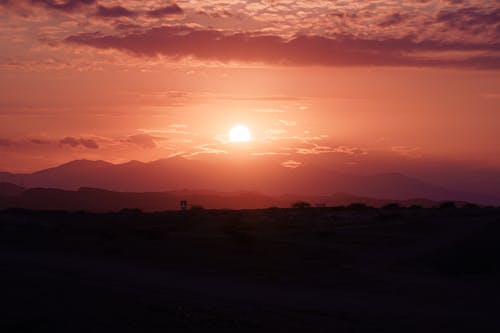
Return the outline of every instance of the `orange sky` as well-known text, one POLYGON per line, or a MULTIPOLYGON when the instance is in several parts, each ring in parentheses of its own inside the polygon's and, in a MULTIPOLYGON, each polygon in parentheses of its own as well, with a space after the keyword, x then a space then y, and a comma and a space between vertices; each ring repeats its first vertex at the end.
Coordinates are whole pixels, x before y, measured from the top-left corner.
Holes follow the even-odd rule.
POLYGON ((283 167, 298 167, 309 164, 360 172, 405 171, 412 165, 454 163, 465 166, 500 169, 500 150, 497 143, 500 120, 500 46, 498 1, 389 1, 369 2, 347 1, 202 1, 64 0, 0 0, 0 171, 27 172, 82 158, 122 162, 133 160, 149 161, 179 155, 189 158, 211 158, 215 153, 234 157, 275 155, 283 167), (251 143, 235 145, 227 142, 227 133, 235 123, 247 124, 254 138, 251 143))

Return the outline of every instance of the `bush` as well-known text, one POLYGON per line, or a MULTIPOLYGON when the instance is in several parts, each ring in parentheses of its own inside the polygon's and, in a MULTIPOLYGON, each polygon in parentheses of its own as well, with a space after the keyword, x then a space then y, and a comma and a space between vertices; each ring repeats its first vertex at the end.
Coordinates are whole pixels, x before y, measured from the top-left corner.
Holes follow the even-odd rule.
POLYGON ((206 209, 201 205, 192 205, 190 209, 193 211, 200 211, 206 209))
POLYGON ((442 202, 439 207, 441 209, 455 209, 456 207, 456 203, 452 201, 448 201, 446 202, 442 202))
POLYGON ((293 208, 298 209, 310 208, 311 206, 311 204, 307 202, 303 201, 299 201, 294 203, 290 206, 293 208))
POLYGON ((390 203, 388 204, 383 206, 382 208, 385 209, 400 209, 401 207, 399 203, 390 203))
POLYGON ((351 203, 347 208, 351 210, 365 210, 369 208, 370 207, 363 203, 351 203))
POLYGON ((125 214, 141 214, 144 212, 141 209, 137 208, 124 208, 120 210, 120 213, 125 214))
POLYGON ((468 203, 464 205, 463 208, 470 209, 479 209, 480 207, 479 205, 471 203, 468 203))

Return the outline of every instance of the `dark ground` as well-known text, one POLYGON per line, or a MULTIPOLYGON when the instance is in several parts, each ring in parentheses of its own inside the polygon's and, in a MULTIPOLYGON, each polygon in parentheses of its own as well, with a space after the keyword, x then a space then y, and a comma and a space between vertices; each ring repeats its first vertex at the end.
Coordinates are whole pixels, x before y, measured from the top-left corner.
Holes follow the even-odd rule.
POLYGON ((500 284, 500 209, 488 208, 430 209, 353 209, 316 208, 303 210, 275 209, 245 211, 216 211, 204 210, 156 213, 129 212, 102 214, 8 210, 0 211, 0 332, 355 332, 500 332, 500 284))

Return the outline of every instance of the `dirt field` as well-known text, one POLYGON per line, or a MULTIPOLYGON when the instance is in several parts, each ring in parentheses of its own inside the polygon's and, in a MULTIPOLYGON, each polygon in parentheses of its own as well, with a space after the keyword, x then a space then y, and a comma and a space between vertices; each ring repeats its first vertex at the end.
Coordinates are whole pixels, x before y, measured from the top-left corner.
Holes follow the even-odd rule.
POLYGON ((221 211, 197 210, 182 212, 142 213, 133 211, 105 214, 5 210, 0 212, 0 297, 1 301, 0 332, 10 332, 322 332, 499 332, 500 286, 498 279, 500 268, 500 208, 428 209, 368 209, 316 208, 311 209, 274 209, 243 211, 221 211))

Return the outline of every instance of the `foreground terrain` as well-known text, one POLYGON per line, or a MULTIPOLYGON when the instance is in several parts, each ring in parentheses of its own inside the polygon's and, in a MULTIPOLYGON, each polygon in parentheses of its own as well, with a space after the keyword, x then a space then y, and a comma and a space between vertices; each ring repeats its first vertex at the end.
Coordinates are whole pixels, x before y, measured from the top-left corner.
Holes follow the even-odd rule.
POLYGON ((1 297, 0 332, 86 332, 90 331, 149 332, 163 331, 182 332, 212 331, 217 332, 359 332, 415 332, 428 331, 467 332, 471 331, 498 332, 500 325, 496 316, 500 307, 500 287, 498 283, 500 246, 500 209, 475 207, 440 209, 397 208, 375 209, 354 206, 350 208, 275 209, 234 211, 201 209, 179 212, 144 213, 133 210, 105 214, 75 213, 52 211, 0 210, 0 263, 1 297))

